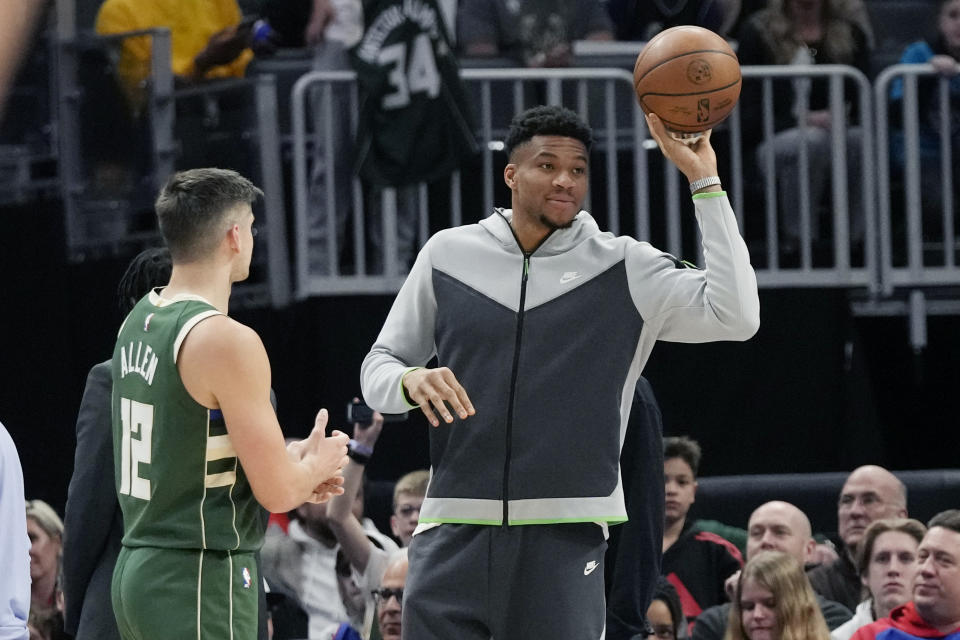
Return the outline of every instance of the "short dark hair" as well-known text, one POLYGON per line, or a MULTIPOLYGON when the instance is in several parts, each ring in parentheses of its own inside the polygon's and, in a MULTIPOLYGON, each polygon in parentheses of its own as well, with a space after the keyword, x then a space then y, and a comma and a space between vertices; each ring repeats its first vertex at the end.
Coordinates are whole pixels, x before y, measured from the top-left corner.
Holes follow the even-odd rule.
POLYGON ((171 253, 172 260, 177 263, 189 263, 205 257, 219 244, 221 239, 219 231, 231 209, 240 204, 253 204, 264 193, 236 171, 213 168, 201 168, 177 172, 167 181, 157 198, 155 206, 161 232, 171 253))
POLYGON ((117 288, 118 301, 121 312, 126 316, 137 302, 153 288, 166 284, 170 278, 172 267, 170 253, 166 247, 159 247, 146 249, 133 258, 122 277, 117 288))
POLYGON ((935 527, 941 527, 960 533, 960 510, 956 509, 949 509, 936 514, 927 524, 928 529, 935 527))
POLYGON ((677 437, 666 437, 663 441, 663 453, 664 461, 673 458, 681 458, 689 465, 693 473, 694 477, 697 477, 702 454, 701 448, 697 441, 685 436, 679 436, 677 437))
POLYGON ((856 559, 858 572, 862 576, 866 575, 868 569, 876 539, 882 534, 891 531, 902 532, 914 538, 919 545, 928 529, 922 523, 914 519, 895 518, 877 520, 871 523, 864 532, 862 540, 858 545, 856 559))
POLYGON ((511 157, 516 148, 528 142, 536 135, 555 135, 573 138, 582 142, 589 153, 593 140, 591 128, 574 112, 561 106, 538 106, 526 110, 515 116, 511 122, 509 130, 504 143, 507 156, 511 157))

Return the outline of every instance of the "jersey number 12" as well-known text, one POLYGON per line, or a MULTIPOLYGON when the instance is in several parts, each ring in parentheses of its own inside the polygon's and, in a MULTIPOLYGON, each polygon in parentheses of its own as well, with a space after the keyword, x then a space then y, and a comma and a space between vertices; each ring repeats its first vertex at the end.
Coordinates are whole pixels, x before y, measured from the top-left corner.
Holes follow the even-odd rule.
POLYGON ((120 398, 120 406, 122 429, 121 456, 121 481, 118 493, 150 501, 151 493, 150 480, 139 476, 140 464, 150 464, 153 417, 153 405, 142 403, 125 398, 120 398))

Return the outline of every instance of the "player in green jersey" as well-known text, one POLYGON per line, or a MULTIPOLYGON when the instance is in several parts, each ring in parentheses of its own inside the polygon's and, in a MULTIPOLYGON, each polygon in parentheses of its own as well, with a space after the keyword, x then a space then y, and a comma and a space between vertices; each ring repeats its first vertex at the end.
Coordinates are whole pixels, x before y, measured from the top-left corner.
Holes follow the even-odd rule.
POLYGON ((327 410, 320 410, 310 437, 287 447, 270 402, 270 363, 257 333, 227 316, 231 285, 247 277, 254 240, 252 203, 263 193, 237 172, 217 169, 194 169, 173 175, 155 202, 160 226, 174 265, 168 286, 152 291, 137 304, 121 326, 112 361, 114 454, 116 484, 124 521, 123 547, 114 573, 112 599, 122 637, 129 640, 150 638, 255 639, 257 626, 257 570, 253 554, 262 544, 265 527, 260 505, 273 512, 286 512, 307 501, 322 502, 341 492, 342 469, 346 462, 347 436, 337 431, 326 438, 327 410))

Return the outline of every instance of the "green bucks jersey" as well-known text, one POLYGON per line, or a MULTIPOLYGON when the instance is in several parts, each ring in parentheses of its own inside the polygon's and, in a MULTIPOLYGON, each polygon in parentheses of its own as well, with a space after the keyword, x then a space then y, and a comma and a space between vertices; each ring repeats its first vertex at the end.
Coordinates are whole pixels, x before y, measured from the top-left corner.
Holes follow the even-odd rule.
POLYGON ((263 541, 264 518, 234 450, 221 413, 198 404, 185 389, 177 367, 178 352, 189 331, 201 321, 220 312, 197 296, 178 296, 168 301, 153 291, 139 301, 122 325, 112 359, 112 417, 116 485, 124 521, 123 545, 189 549, 256 550, 263 541))

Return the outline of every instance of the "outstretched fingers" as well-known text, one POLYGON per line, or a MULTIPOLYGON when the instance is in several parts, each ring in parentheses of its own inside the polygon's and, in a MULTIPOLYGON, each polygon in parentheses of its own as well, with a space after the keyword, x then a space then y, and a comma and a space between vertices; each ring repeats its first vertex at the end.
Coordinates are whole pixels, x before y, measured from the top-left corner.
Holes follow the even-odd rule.
POLYGON ((448 424, 454 422, 453 411, 462 419, 475 414, 475 410, 466 391, 449 368, 443 367, 434 369, 421 369, 410 372, 404 379, 404 384, 411 399, 418 404, 432 426, 439 426, 438 414, 448 424))

